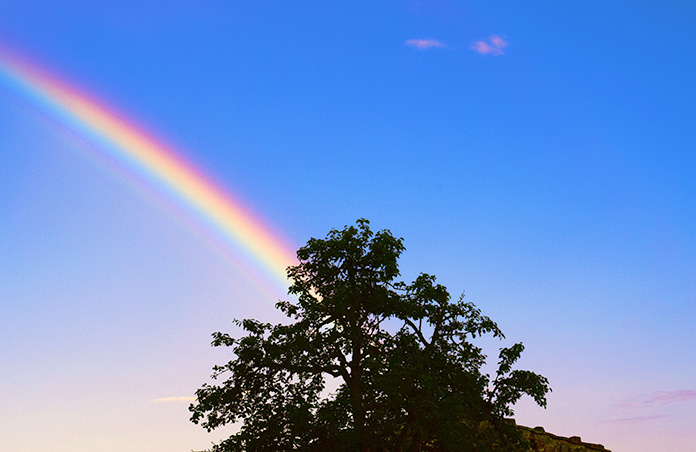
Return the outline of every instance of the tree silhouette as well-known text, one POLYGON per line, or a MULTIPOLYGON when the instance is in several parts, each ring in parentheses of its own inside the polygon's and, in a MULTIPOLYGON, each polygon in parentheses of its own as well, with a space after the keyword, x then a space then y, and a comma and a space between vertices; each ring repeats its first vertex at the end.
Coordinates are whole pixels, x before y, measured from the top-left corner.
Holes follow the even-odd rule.
POLYGON ((274 325, 253 320, 234 321, 248 333, 238 340, 225 333, 214 332, 212 346, 232 346, 235 358, 213 369, 214 384, 204 384, 196 393, 198 401, 190 406, 191 420, 210 431, 225 424, 242 423, 237 433, 213 447, 214 452, 288 450, 317 451, 475 451, 516 450, 524 445, 512 424, 504 419, 514 414, 511 407, 526 393, 544 408, 549 387, 546 378, 530 371, 512 370, 523 349, 521 342, 500 350, 497 373, 493 376, 481 372, 487 356, 471 340, 486 333, 502 339, 498 325, 461 297, 454 302, 445 287, 435 283, 435 277, 422 273, 411 285, 396 280, 399 276, 398 259, 405 247, 387 230, 372 233, 367 220, 361 219, 353 226, 331 231, 325 239, 311 239, 297 253, 299 264, 287 270, 292 283, 289 292, 297 296, 297 302, 281 301, 276 305, 289 319, 288 323, 274 325), (337 388, 328 393, 327 382, 337 388))

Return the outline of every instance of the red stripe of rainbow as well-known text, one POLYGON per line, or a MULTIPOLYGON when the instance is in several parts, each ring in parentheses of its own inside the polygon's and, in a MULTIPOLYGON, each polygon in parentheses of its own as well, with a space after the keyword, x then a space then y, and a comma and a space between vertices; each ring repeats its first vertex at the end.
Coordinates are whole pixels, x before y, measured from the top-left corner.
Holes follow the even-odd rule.
POLYGON ((117 159, 126 163, 131 170, 157 184, 176 197, 179 204, 220 232, 231 242, 244 253, 246 261, 251 261, 257 270, 270 276, 281 289, 287 290, 286 267, 297 263, 292 249, 278 234, 274 233, 249 211, 189 162, 185 160, 173 150, 100 102, 23 59, 0 50, 0 74, 4 74, 17 86, 81 131, 106 145, 99 147, 117 159))

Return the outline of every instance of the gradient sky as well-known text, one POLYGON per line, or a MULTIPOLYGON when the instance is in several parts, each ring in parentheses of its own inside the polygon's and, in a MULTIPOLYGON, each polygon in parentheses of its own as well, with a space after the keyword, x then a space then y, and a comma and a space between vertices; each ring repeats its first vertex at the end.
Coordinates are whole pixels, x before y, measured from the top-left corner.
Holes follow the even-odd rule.
MULTIPOLYGON (((455 296, 464 291, 509 337, 527 346, 519 366, 547 375, 553 388, 546 411, 525 400, 517 407, 517 422, 604 445, 615 452, 696 451, 696 137, 696 35, 694 2, 518 2, 414 1, 290 2, 154 1, 150 2, 22 1, 0 2, 0 47, 12 50, 124 114, 136 124, 172 144, 182 156, 229 190, 293 246, 364 217, 406 239, 401 274, 410 281, 420 272, 433 273, 455 296)), ((245 276, 245 260, 229 261, 213 249, 187 213, 166 207, 166 196, 149 189, 135 176, 104 165, 100 146, 26 95, 5 77, 0 81, 0 449, 18 452, 184 452, 206 448, 226 432, 211 434, 188 422, 187 400, 229 354, 209 347, 211 331, 231 331, 232 318, 278 319, 268 290, 245 276)), ((492 356, 500 344, 488 341, 492 356)))

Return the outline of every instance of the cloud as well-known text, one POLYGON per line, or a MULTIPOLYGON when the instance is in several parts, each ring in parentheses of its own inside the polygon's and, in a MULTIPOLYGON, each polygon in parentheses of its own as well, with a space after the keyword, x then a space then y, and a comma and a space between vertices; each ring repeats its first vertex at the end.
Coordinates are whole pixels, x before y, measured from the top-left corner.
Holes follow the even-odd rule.
POLYGON ((446 47, 444 43, 434 39, 410 39, 405 41, 405 44, 412 47, 423 50, 428 49, 434 47, 439 47, 441 48, 446 47))
POLYGON ((679 390, 675 391, 668 391, 658 392, 648 396, 636 398, 619 403, 620 406, 625 407, 648 406, 666 405, 675 402, 689 401, 696 400, 696 390, 679 390))
POLYGON ((639 416, 635 417, 614 419, 606 421, 607 423, 618 424, 630 424, 646 422, 656 420, 668 418, 670 416, 664 415, 651 415, 649 416, 639 416))
POLYGON ((678 390, 680 391, 662 392, 658 392, 647 398, 643 402, 644 405, 662 405, 669 404, 674 402, 696 400, 696 390, 678 390))
POLYGON ((486 55, 500 55, 504 54, 503 49, 509 45, 509 43, 499 36, 493 35, 489 37, 487 42, 483 40, 474 42, 470 48, 475 51, 481 54, 486 55))
POLYGON ((196 399, 196 397, 183 396, 181 397, 167 397, 150 400, 150 403, 160 404, 161 403, 167 403, 190 402, 194 402, 196 399))

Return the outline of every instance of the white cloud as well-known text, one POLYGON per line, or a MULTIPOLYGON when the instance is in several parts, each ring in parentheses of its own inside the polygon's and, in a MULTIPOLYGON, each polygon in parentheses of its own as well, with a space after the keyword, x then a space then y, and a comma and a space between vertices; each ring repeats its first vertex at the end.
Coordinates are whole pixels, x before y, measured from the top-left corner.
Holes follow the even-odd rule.
POLYGON ((150 400, 150 403, 160 404, 161 403, 167 403, 194 402, 196 399, 196 397, 185 396, 181 396, 179 397, 167 397, 150 400))
POLYGON ((434 47, 446 47, 444 43, 434 39, 410 39, 405 41, 405 44, 422 50, 428 49, 434 47))
POLYGON ((486 55, 500 55, 504 54, 503 49, 510 44, 498 35, 493 35, 489 37, 487 42, 483 40, 474 42, 471 46, 471 49, 481 54, 486 55))

